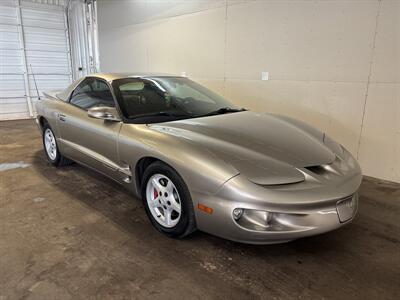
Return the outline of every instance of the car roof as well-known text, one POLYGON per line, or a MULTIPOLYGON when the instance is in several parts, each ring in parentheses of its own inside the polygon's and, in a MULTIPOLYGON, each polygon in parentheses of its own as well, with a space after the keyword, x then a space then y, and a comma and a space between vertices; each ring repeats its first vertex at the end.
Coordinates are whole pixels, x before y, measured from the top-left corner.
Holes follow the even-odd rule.
POLYGON ((141 78, 162 77, 182 77, 177 75, 162 73, 131 73, 125 72, 127 73, 96 73, 85 76, 86 77, 96 77, 101 78, 107 81, 112 81, 117 79, 130 78, 141 78))

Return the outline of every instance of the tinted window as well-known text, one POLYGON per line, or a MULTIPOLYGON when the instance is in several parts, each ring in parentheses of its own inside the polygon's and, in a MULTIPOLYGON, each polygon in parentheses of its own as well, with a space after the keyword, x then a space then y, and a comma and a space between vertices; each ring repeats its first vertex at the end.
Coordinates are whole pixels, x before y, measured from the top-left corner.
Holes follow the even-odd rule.
POLYGON ((93 107, 103 106, 114 107, 115 105, 111 92, 107 84, 103 81, 92 78, 88 78, 81 83, 74 91, 71 97, 70 103, 79 107, 86 110, 93 107))
POLYGON ((163 92, 151 83, 146 83, 142 81, 128 81, 119 85, 119 90, 126 115, 128 118, 140 115, 144 115, 149 113, 156 112, 165 111, 170 109, 170 104, 165 97, 163 92))
POLYGON ((153 117, 160 113, 164 115, 156 117, 165 119, 178 118, 191 118, 201 116, 224 107, 233 107, 235 106, 220 96, 200 85, 186 78, 176 77, 156 77, 152 78, 145 78, 141 79, 133 78, 120 79, 113 82, 113 86, 122 111, 127 119, 135 119, 149 117, 153 117))

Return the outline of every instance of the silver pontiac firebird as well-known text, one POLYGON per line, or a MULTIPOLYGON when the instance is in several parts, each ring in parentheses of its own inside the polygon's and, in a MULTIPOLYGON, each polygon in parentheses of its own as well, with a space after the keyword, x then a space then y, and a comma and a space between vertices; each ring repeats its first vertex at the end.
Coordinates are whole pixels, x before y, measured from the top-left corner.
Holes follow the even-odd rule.
POLYGON ((358 199, 357 193, 362 177, 359 165, 349 152, 325 134, 302 122, 288 117, 266 113, 256 113, 237 107, 220 96, 187 78, 167 75, 149 74, 94 74, 80 79, 63 91, 47 93, 37 104, 37 122, 42 133, 45 152, 49 162, 55 166, 67 165, 74 161, 94 169, 124 185, 143 200, 143 204, 150 221, 156 229, 170 237, 183 238, 197 229, 231 240, 245 243, 262 244, 279 243, 334 230, 350 222, 356 214, 358 199))

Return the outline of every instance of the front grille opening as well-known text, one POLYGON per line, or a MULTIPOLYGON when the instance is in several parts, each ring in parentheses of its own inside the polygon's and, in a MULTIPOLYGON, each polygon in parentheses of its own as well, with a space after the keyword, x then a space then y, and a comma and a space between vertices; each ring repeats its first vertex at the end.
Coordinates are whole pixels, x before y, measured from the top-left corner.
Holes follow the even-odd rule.
POLYGON ((319 165, 315 166, 311 166, 307 167, 304 168, 316 174, 321 175, 325 174, 327 171, 323 166, 319 165))

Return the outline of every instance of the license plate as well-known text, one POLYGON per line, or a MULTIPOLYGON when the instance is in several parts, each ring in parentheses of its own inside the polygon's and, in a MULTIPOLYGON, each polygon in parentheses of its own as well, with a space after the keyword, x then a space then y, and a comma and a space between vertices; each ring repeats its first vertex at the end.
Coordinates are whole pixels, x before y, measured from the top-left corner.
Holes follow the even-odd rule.
POLYGON ((345 222, 349 220, 353 217, 356 212, 357 208, 357 195, 355 194, 347 198, 339 200, 337 203, 337 210, 340 222, 345 222))

